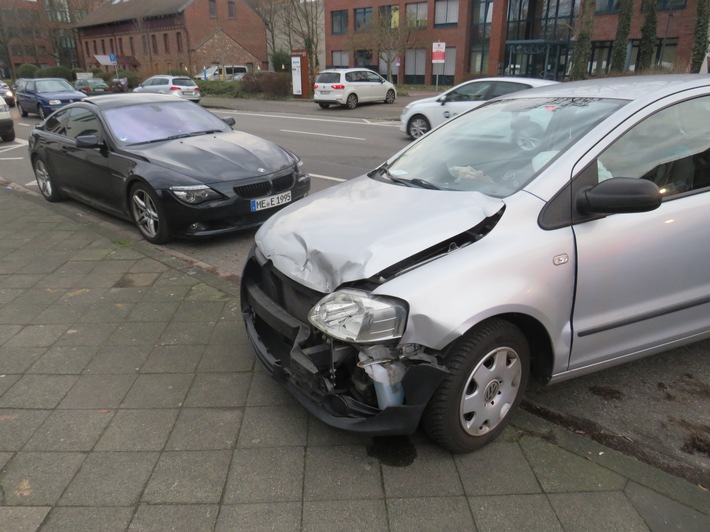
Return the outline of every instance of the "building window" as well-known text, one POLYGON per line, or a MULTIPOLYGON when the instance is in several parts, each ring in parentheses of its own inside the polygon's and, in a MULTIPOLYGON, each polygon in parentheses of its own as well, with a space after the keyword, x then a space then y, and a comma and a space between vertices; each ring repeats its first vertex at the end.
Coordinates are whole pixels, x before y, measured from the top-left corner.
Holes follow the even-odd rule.
POLYGON ((372 55, 373 55, 371 50, 355 50, 354 55, 354 67, 370 67, 372 64, 372 55))
POLYGON ((101 42, 101 46, 102 54, 106 55, 106 51, 105 40, 102 39, 101 42))
POLYGON ((493 0, 474 0, 472 13, 471 28, 471 44, 469 61, 471 73, 482 73, 487 72, 490 47, 490 37, 493 7, 493 0))
POLYGON ((143 55, 147 55, 148 53, 147 39, 146 35, 142 35, 142 43, 143 55))
POLYGON ((596 0, 595 13, 599 14, 612 13, 618 13, 619 9, 620 0, 596 0))
POLYGON ((216 0, 209 0, 209 12, 210 18, 217 18, 217 9, 216 0))
POLYGON ((118 38, 119 53, 120 55, 124 55, 123 41, 121 37, 118 38))
POLYGON ((373 12, 373 8, 360 8, 354 10, 354 16, 355 32, 360 32, 369 31, 369 28, 372 21, 373 12))
POLYGON ((88 41, 85 41, 84 46, 85 50, 85 54, 88 58, 90 56, 90 52, 89 45, 88 41))
POLYGON ((434 25, 445 25, 456 24, 458 21, 459 0, 437 0, 435 3, 435 16, 434 25))
POLYGON ((426 56, 426 49, 422 48, 420 49, 408 49, 405 54, 405 83, 414 84, 425 84, 426 56))
POLYGON ((348 25, 348 14, 347 10, 341 10, 337 11, 331 11, 331 34, 343 34, 347 33, 348 25))
POLYGON ((418 2, 416 3, 412 3, 406 4, 406 14, 408 23, 413 24, 414 27, 418 29, 423 29, 427 27, 428 11, 428 7, 427 2, 418 2))
POLYGON ((157 38, 155 34, 151 34, 151 40, 152 50, 154 55, 159 55, 158 45, 157 42, 157 38))
POLYGON ((166 54, 169 54, 170 52, 169 39, 169 35, 166 33, 164 33, 163 36, 164 49, 166 54))
POLYGON ((110 51, 112 54, 115 53, 114 43, 114 39, 112 37, 109 41, 110 51))
POLYGON ((338 67, 348 67, 348 53, 345 51, 332 51, 332 66, 337 68, 338 67))
POLYGON ((93 48, 94 54, 98 54, 97 43, 97 41, 95 40, 93 40, 93 48))
POLYGON ((183 47, 182 36, 181 32, 177 32, 176 35, 176 41, 177 49, 178 53, 183 51, 183 47))
POLYGON ((234 2, 230 1, 227 5, 228 5, 228 17, 233 20, 236 19, 236 6, 234 2))
POLYGON ((656 7, 657 5, 657 10, 670 10, 683 9, 686 7, 687 1, 685 0, 657 0, 656 7))
POLYGON ((129 37, 129 44, 131 56, 135 56, 134 40, 133 36, 129 37))
POLYGON ((397 29, 399 26, 399 5, 387 5, 379 7, 379 13, 380 23, 383 28, 393 29, 397 29))

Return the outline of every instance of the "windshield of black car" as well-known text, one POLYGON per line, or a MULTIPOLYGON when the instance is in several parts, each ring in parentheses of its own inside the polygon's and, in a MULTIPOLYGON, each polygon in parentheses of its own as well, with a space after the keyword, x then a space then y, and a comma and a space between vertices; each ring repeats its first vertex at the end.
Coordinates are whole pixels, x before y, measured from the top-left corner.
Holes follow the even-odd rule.
POLYGON ((36 81, 36 91, 39 93, 54 92, 69 91, 73 91, 75 90, 67 81, 58 79, 56 80, 42 80, 36 81))
MULTIPOLYGON (((552 161, 572 146, 596 125, 627 102, 623 100, 592 98, 568 98, 557 97, 501 100, 478 108, 455 119, 415 143, 381 169, 381 179, 387 180, 390 175, 400 185, 409 182, 416 187, 418 181, 444 190, 477 191, 499 198, 507 197, 521 189, 552 161)), ((379 172, 372 172, 370 176, 377 176, 379 172)))
POLYGON ((170 101, 124 106, 106 110, 104 114, 107 124, 117 141, 123 145, 131 145, 210 133, 220 131, 226 131, 230 128, 219 118, 193 103, 176 99, 170 101))

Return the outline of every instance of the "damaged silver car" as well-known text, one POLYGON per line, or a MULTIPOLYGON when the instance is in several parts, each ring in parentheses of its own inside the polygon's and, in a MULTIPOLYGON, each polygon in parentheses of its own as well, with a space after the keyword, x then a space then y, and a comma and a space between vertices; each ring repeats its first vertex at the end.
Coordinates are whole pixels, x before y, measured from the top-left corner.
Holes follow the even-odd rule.
POLYGON ((262 226, 242 277, 242 308, 248 334, 260 364, 317 418, 332 426, 371 435, 408 434, 422 426, 433 440, 453 452, 471 452, 498 436, 520 402, 530 374, 548 384, 710 337, 710 208, 710 77, 691 75, 624 78, 560 84, 508 95, 456 118, 410 145, 368 174, 317 193, 277 213, 262 226))

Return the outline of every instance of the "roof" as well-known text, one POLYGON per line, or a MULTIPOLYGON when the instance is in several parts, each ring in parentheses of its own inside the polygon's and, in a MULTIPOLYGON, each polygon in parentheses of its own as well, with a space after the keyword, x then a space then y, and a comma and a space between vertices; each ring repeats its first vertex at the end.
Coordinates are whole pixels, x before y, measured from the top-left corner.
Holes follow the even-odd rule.
POLYGON ((85 98, 82 103, 86 103, 94 105, 100 109, 103 110, 132 105, 140 105, 154 103, 192 103, 188 101, 171 95, 151 93, 115 93, 85 98))
POLYGON ((77 24, 77 27, 85 27, 102 25, 115 22, 162 16, 176 14, 184 11, 195 0, 110 0, 90 13, 77 24))

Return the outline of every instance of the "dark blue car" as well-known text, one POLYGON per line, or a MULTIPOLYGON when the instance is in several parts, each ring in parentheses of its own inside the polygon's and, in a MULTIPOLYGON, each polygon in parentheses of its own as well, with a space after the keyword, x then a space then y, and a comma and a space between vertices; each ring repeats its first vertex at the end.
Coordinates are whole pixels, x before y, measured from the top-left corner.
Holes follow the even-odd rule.
POLYGON ((22 117, 26 117, 30 113, 38 114, 43 119, 54 111, 71 103, 80 101, 87 96, 78 91, 66 80, 62 78, 37 78, 35 79, 20 79, 17 84, 16 97, 18 108, 22 117))

